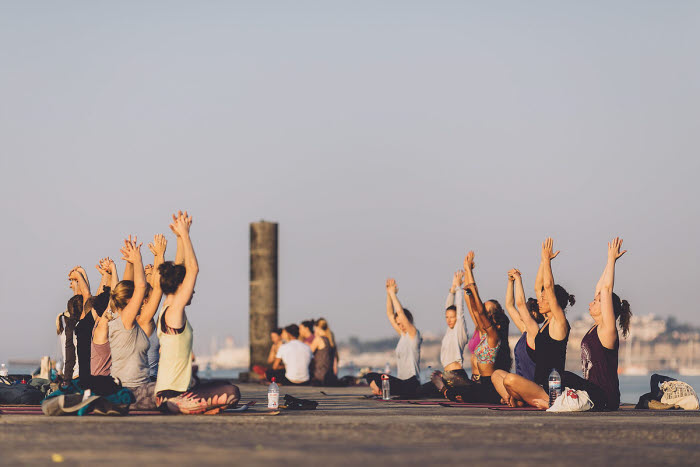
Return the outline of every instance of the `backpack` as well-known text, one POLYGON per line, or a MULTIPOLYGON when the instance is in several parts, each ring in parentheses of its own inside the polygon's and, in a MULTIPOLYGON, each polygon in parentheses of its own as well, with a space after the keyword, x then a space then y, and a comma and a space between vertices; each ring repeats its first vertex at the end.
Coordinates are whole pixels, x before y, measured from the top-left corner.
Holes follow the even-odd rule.
POLYGON ((691 386, 684 382, 680 381, 666 381, 661 384, 660 388, 663 394, 660 402, 670 405, 676 405, 686 410, 698 410, 700 406, 697 395, 691 386))
POLYGON ((590 399, 587 392, 582 390, 576 390, 568 388, 565 388, 561 395, 558 396, 550 408, 547 409, 548 412, 578 412, 591 410, 594 406, 593 402, 590 399))

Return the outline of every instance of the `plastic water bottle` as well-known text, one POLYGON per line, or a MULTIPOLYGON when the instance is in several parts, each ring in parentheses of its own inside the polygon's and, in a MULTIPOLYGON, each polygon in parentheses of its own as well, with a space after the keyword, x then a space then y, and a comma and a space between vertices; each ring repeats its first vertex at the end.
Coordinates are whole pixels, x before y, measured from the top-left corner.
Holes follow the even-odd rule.
POLYGON ((276 378, 272 378, 272 380, 268 388, 268 409, 278 410, 279 405, 279 386, 275 383, 276 378))
POLYGON ((389 374, 391 373, 391 366, 389 362, 387 362, 384 368, 384 373, 388 375, 389 374))
POLYGON ((557 369, 552 369, 548 379, 549 399, 550 408, 558 396, 561 395, 562 390, 561 387, 561 378, 560 374, 555 370, 557 369))
POLYGON ((382 399, 386 401, 390 400, 391 399, 390 388, 389 377, 387 374, 383 374, 381 378, 382 380, 382 399))
POLYGON ((2 363, 0 366, 0 376, 7 377, 9 373, 8 369, 5 363, 2 363))

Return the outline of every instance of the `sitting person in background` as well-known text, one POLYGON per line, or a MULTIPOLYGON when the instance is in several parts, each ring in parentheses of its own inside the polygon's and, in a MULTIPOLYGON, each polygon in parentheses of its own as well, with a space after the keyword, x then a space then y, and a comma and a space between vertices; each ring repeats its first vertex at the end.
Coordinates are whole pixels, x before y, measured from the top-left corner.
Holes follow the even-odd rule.
POLYGON ((314 320, 305 320, 300 323, 299 328, 299 340, 308 345, 311 345, 315 338, 314 333, 314 328, 315 324, 314 320))
POLYGON ((309 383, 310 378, 309 369, 313 354, 310 347, 299 340, 299 328, 295 323, 284 328, 282 333, 282 337, 286 342, 279 347, 271 370, 268 370, 266 375, 269 381, 275 378, 277 383, 297 385, 305 385, 309 383))
POLYGON ((281 335, 283 330, 281 328, 277 328, 270 331, 271 346, 268 354, 267 363, 268 366, 258 365, 253 365, 252 371, 260 376, 260 377, 265 378, 266 376, 266 372, 270 369, 276 358, 277 351, 282 344, 283 343, 281 335))
POLYGON ((326 320, 322 318, 315 322, 314 334, 315 336, 310 347, 314 355, 312 368, 313 370, 312 385, 323 386, 333 386, 337 384, 337 377, 334 368, 335 363, 337 359, 337 353, 333 336, 326 320))

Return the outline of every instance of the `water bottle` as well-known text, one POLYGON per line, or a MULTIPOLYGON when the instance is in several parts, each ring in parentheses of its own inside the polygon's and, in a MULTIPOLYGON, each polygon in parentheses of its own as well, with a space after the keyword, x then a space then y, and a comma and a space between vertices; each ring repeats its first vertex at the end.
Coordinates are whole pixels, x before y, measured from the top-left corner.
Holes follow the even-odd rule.
POLYGON ((268 388, 268 409, 277 410, 279 406, 279 386, 275 383, 276 378, 272 378, 271 382, 268 388))
POLYGON ((552 369, 548 379, 549 397, 549 402, 550 408, 558 396, 561 395, 562 390, 561 387, 561 378, 560 374, 555 370, 557 369, 552 369))
POLYGON ((386 401, 391 400, 390 389, 389 377, 387 374, 383 374, 381 378, 382 380, 382 399, 386 401))
POLYGON ((389 362, 387 362, 384 369, 384 373, 388 375, 389 374, 391 373, 391 366, 389 362))
POLYGON ((0 366, 0 376, 5 377, 7 377, 9 373, 8 370, 8 369, 5 363, 2 363, 0 366))

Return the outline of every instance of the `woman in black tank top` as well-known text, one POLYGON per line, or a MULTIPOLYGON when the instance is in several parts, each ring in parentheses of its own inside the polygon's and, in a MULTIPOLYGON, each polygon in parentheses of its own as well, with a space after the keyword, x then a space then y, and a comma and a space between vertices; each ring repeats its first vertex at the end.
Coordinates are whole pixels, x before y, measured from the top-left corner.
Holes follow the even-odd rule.
POLYGON ((608 246, 608 257, 605 269, 597 285, 594 299, 589 305, 589 312, 596 323, 583 338, 581 344, 582 377, 570 372, 562 372, 562 387, 586 391, 594 405, 593 410, 617 410, 620 403, 619 381, 617 376, 619 340, 617 325, 618 320, 624 337, 628 334, 631 314, 629 303, 625 300, 621 300, 613 291, 615 268, 616 262, 627 250, 620 251, 623 243, 620 238, 615 238, 608 246))
POLYGON ((535 339, 534 359, 535 363, 535 382, 515 374, 508 374, 503 380, 503 385, 507 394, 503 401, 513 407, 522 406, 526 404, 544 409, 549 407, 547 392, 542 387, 547 384, 548 375, 554 367, 561 373, 563 371, 570 328, 564 313, 567 304, 575 304, 574 295, 569 295, 563 287, 554 284, 551 262, 560 252, 553 252, 553 240, 549 237, 542 245, 540 266, 542 277, 542 284, 538 303, 540 313, 546 318, 535 339))

